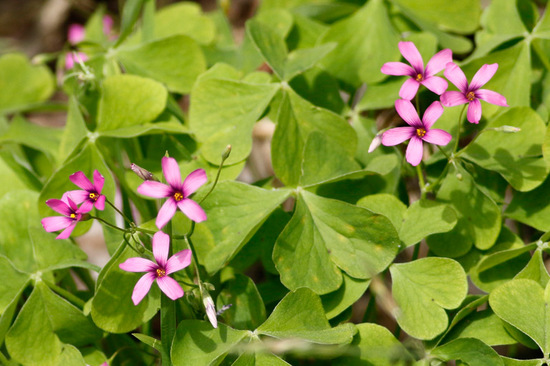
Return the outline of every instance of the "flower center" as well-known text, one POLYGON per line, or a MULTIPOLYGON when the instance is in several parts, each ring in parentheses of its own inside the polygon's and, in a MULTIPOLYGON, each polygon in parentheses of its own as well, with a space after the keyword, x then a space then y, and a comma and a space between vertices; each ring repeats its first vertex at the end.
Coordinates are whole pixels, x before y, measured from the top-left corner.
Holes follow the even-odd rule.
POLYGON ((159 269, 156 269, 157 278, 160 278, 165 276, 166 274, 165 270, 161 268, 157 268, 159 269))
POLYGON ((178 202, 182 200, 184 198, 182 193, 180 192, 175 192, 173 198, 174 196, 174 199, 178 202))
POLYGON ((97 200, 99 196, 98 194, 92 192, 90 193, 89 194, 89 198, 95 201, 97 201, 97 200))
POLYGON ((423 137, 425 136, 426 132, 427 131, 423 128, 417 128, 416 131, 417 136, 422 138, 423 137))
POLYGON ((70 218, 75 219, 76 218, 76 214, 75 213, 71 213, 69 216, 70 218))
POLYGON ((470 101, 473 101, 475 98, 476 100, 475 93, 472 91, 471 91, 466 94, 466 98, 470 101))
POLYGON ((416 76, 415 80, 419 82, 423 81, 423 79, 424 79, 422 74, 420 73, 419 72, 416 76))

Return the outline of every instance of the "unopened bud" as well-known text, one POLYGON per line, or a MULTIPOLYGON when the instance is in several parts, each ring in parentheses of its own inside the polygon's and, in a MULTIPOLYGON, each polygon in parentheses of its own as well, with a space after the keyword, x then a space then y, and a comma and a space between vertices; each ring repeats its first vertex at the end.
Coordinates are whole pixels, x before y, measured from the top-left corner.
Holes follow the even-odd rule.
POLYGON ((230 154, 232 149, 232 145, 227 145, 225 149, 222 154, 222 160, 226 160, 229 156, 230 154))
POLYGON ((368 152, 369 153, 373 152, 373 151, 381 145, 382 139, 382 134, 377 134, 373 139, 369 147, 368 152))
POLYGON ((232 307, 232 304, 225 304, 227 305, 223 305, 222 308, 217 311, 217 316, 220 316, 221 315, 226 311, 232 307))
POLYGON ((146 181, 155 181, 159 182, 159 181, 152 173, 145 169, 133 163, 131 165, 131 170, 143 180, 146 181))
POLYGON ((521 131, 521 128, 520 128, 513 126, 504 125, 504 126, 497 127, 493 129, 495 131, 507 133, 516 133, 521 131))
POLYGON ((217 316, 215 306, 211 297, 207 292, 203 296, 203 303, 205 308, 206 314, 210 322, 214 328, 217 328, 217 316))

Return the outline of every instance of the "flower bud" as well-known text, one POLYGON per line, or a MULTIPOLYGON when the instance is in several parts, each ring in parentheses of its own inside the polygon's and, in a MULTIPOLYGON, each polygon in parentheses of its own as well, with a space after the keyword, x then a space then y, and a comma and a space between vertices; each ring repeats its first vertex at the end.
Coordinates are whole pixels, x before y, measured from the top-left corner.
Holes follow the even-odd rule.
POLYGON ((134 163, 132 163, 131 166, 131 170, 143 180, 146 181, 155 181, 159 182, 159 180, 150 172, 134 163))
POLYGON ((217 328, 217 317, 215 306, 213 302, 213 300, 209 294, 205 292, 203 296, 203 302, 206 312, 206 314, 210 322, 214 328, 217 328))
POLYGON ((222 154, 222 160, 226 160, 229 156, 230 154, 232 149, 232 145, 227 145, 225 149, 222 154))
POLYGON ((493 129, 494 131, 508 133, 516 133, 521 131, 521 128, 520 128, 513 126, 504 125, 504 126, 497 127, 493 129))
POLYGON ((368 152, 369 153, 373 152, 375 149, 379 147, 382 141, 382 137, 380 136, 383 134, 377 134, 373 139, 369 147, 368 152))

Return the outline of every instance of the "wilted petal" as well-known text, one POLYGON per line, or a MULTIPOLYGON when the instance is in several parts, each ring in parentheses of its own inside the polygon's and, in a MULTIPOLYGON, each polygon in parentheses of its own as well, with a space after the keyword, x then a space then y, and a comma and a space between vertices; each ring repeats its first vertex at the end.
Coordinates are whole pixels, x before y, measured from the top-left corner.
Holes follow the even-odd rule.
POLYGON ((490 90, 484 89, 480 89, 475 92, 476 97, 487 102, 495 105, 508 107, 507 102, 505 97, 498 93, 490 90))
POLYGON ((469 101, 464 95, 462 92, 454 91, 448 91, 442 94, 440 99, 442 104, 446 107, 450 107, 459 105, 467 103, 469 103, 469 101))
POLYGON ((129 258, 125 261, 119 264, 119 268, 125 271, 132 272, 153 272, 159 267, 155 263, 150 260, 144 258, 138 257, 132 257, 134 258, 129 258))
POLYGON ((421 83, 423 85, 428 89, 438 95, 439 95, 443 94, 446 90, 448 86, 448 85, 447 81, 440 77, 434 76, 430 76, 423 80, 421 83))
POLYGON ((156 226, 160 229, 166 225, 174 215, 176 211, 177 207, 176 202, 173 198, 168 198, 159 211, 158 215, 156 219, 156 226))
POLYGON ((69 43, 74 44, 75 44, 83 40, 85 36, 85 27, 79 24, 72 24, 69 26, 68 33, 68 39, 69 43))
POLYGON ((105 179, 101 173, 97 170, 95 170, 93 174, 94 180, 94 184, 95 192, 100 193, 101 193, 102 189, 103 188, 105 179))
POLYGON ((104 210, 105 203, 106 197, 103 195, 101 195, 95 202, 95 208, 101 211, 104 210))
POLYGON ((168 257, 169 250, 170 244, 170 237, 165 232, 159 231, 153 235, 152 248, 154 257, 157 262, 161 267, 165 268, 168 257))
POLYGON ((424 72, 424 67, 422 58, 418 50, 413 42, 399 42, 398 46, 401 53, 405 59, 409 62, 416 72, 424 72))
POLYGON ((157 283, 159 287, 170 299, 175 300, 182 297, 184 294, 184 292, 180 285, 172 278, 167 276, 157 278, 157 283))
POLYGON ((89 198, 89 194, 88 191, 82 190, 72 190, 64 193, 63 196, 62 200, 66 201, 66 197, 69 196, 76 204, 80 204, 81 203, 89 198))
POLYGON ((173 273, 189 266, 191 262, 191 258, 192 254, 190 249, 185 249, 175 254, 169 258, 166 264, 165 269, 167 275, 173 273))
POLYGON ((468 90, 468 83, 465 75, 458 65, 450 61, 446 66, 444 73, 445 77, 455 85, 458 89, 464 93, 468 90))
POLYGON ((174 190, 169 186, 165 184, 159 182, 153 181, 145 181, 137 188, 137 192, 143 195, 155 198, 162 198, 171 196, 174 190))
POLYGON ((70 225, 57 236, 56 239, 67 239, 72 233, 77 223, 77 221, 75 220, 71 220, 72 222, 70 225))
POLYGON ((183 188, 184 198, 186 198, 193 193, 204 184, 207 182, 207 176, 205 170, 201 169, 197 169, 189 174, 185 179, 183 183, 183 188))
POLYGON ((480 99, 475 99, 469 103, 467 114, 467 118, 469 122, 477 124, 480 120, 482 112, 481 104, 479 100, 480 99))
POLYGON ((57 199, 50 199, 46 201, 46 204, 55 211, 65 216, 69 216, 72 212, 72 211, 67 203, 61 200, 57 199))
POLYGON ((416 166, 421 162, 423 154, 423 146, 422 141, 419 137, 414 136, 410 141, 406 151, 406 159, 411 165, 416 166))
POLYGON ((443 130, 439 129, 432 129, 428 131, 427 131, 423 138, 422 139, 427 142, 430 143, 437 145, 445 146, 446 145, 451 141, 452 137, 449 133, 443 130))
POLYGON ((150 272, 142 276, 135 286, 132 295, 132 300, 134 305, 138 305, 147 294, 149 292, 150 288, 156 277, 156 274, 150 272))
POLYGON ((435 54, 430 60, 427 64, 425 72, 426 76, 432 76, 443 70, 447 64, 447 63, 452 62, 452 51, 449 49, 444 49, 435 54))
POLYGON ((382 138, 382 144, 385 146, 393 146, 401 143, 409 139, 414 136, 416 131, 414 127, 398 127, 389 130, 383 133, 382 138))
POLYGON ((498 64, 497 63, 493 64, 486 64, 481 67, 474 76, 470 84, 470 90, 476 90, 484 85, 493 77, 496 72, 498 68, 498 64))
POLYGON ((94 187, 90 181, 85 175, 82 171, 78 171, 71 175, 70 175, 69 179, 76 185, 80 188, 86 191, 90 192, 95 191, 94 187))
POLYGON ((162 160, 162 170, 168 184, 175 189, 180 190, 182 186, 182 183, 180 169, 175 158, 163 157, 162 160))
POLYGON ((424 126, 426 130, 429 130, 436 121, 440 118, 443 113, 444 110, 440 102, 436 101, 435 101, 427 108, 424 114, 422 119, 424 126))
POLYGON ((414 69, 410 66, 404 63, 400 62, 387 62, 382 66, 381 71, 383 73, 387 75, 402 76, 406 75, 411 76, 415 75, 415 73, 414 69))
POLYGON ((410 100, 414 98, 417 92, 420 85, 420 83, 414 79, 410 78, 405 81, 400 89, 399 94, 400 98, 407 100, 410 100))
POLYGON ((404 121, 408 124, 413 127, 422 127, 423 125, 421 121, 415 108, 410 101, 406 100, 397 100, 395 103, 395 107, 398 113, 404 121))
POLYGON ((206 220, 207 217, 204 211, 199 204, 194 201, 190 199, 186 198, 178 202, 177 205, 182 212, 190 219, 198 223, 206 220))
POLYGON ((67 217, 63 216, 54 216, 50 217, 42 218, 41 222, 43 227, 45 231, 50 232, 58 231, 59 230, 64 229, 73 223, 73 220, 67 217))

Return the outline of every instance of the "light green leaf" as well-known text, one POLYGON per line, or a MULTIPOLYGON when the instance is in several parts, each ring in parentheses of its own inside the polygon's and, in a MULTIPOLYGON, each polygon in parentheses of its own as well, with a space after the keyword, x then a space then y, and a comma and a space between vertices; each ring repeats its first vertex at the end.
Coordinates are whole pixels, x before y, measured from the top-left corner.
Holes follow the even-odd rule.
POLYGON ((284 39, 287 37, 293 25, 293 15, 288 9, 283 7, 279 8, 274 8, 270 9, 263 6, 265 4, 262 4, 254 18, 260 22, 268 26, 272 29, 284 39))
POLYGON ((394 195, 385 193, 378 194, 370 195, 361 199, 357 202, 357 206, 365 208, 377 214, 386 216, 391 222, 398 232, 401 230, 402 223, 407 210, 407 206, 394 195))
POLYGON ((447 334, 445 340, 450 340, 460 338, 477 338, 486 344, 491 346, 502 345, 508 345, 517 343, 517 341, 509 334, 504 325, 504 323, 499 317, 495 315, 491 309, 485 309, 487 310, 477 311, 465 318, 465 321, 461 322, 447 334))
POLYGON ((357 330, 353 324, 349 323, 344 323, 332 329, 325 316, 320 298, 308 288, 301 288, 286 295, 275 308, 267 320, 255 331, 260 334, 282 339, 287 338, 298 338, 315 343, 326 344, 347 344, 351 342, 357 330))
POLYGON ((178 325, 171 349, 171 358, 174 366, 195 365, 217 365, 234 346, 247 336, 248 331, 239 330, 235 330, 222 323, 218 324, 218 328, 213 328, 209 322, 194 320, 184 320, 178 325))
POLYGON ((231 304, 232 306, 222 314, 228 325, 238 329, 243 329, 254 330, 265 321, 266 317, 265 307, 258 291, 254 283, 249 277, 240 274, 236 274, 235 278, 223 284, 223 288, 217 298, 217 308, 219 309, 225 305, 231 304))
POLYGON ((136 333, 132 333, 132 335, 142 342, 155 349, 160 352, 162 352, 162 346, 161 341, 153 337, 144 334, 136 333))
POLYGON ((246 23, 246 32, 256 49, 279 78, 279 79, 284 80, 285 59, 288 51, 283 38, 273 27, 253 18, 246 23))
POLYGON ((139 125, 130 126, 107 131, 101 133, 101 136, 107 137, 130 138, 150 134, 184 134, 189 133, 188 129, 185 126, 175 119, 171 119, 170 121, 164 122, 147 123, 139 125))
POLYGON ((543 366, 544 364, 544 360, 542 359, 522 360, 520 359, 514 359, 502 356, 501 355, 501 359, 503 360, 505 366, 543 366))
POLYGON ((54 91, 55 85, 54 77, 46 66, 33 66, 24 54, 6 54, 0 58, 0 90, 2 90, 0 98, 0 114, 10 111, 21 110, 28 106, 45 101, 51 96, 54 91))
POLYGON ((231 366, 289 366, 291 365, 280 358, 270 353, 259 352, 254 354, 248 353, 243 353, 231 366))
POLYGON ((426 340, 432 339, 443 332, 448 326, 448 317, 444 310, 458 308, 466 296, 468 288, 466 275, 460 264, 449 258, 428 257, 407 263, 393 264, 390 268, 393 283, 392 290, 394 298, 400 309, 396 320, 402 329, 415 338, 426 340))
POLYGON ((550 178, 548 178, 540 186, 533 190, 528 192, 521 192, 515 193, 510 203, 504 212, 505 216, 530 226, 544 232, 550 231, 550 220, 547 219, 550 217, 550 178))
POLYGON ((337 45, 336 43, 327 43, 317 47, 295 50, 288 55, 284 68, 284 76, 287 81, 292 79, 297 75, 313 67, 314 66, 329 53, 334 50, 337 45))
POLYGON ((545 138, 542 146, 543 156, 546 162, 548 168, 550 168, 550 125, 549 125, 546 130, 545 138))
POLYGON ((342 285, 339 289, 331 293, 321 296, 321 298, 327 319, 331 319, 340 314, 355 303, 365 292, 370 284, 371 280, 356 279, 347 275, 346 273, 342 273, 343 280, 342 285))
POLYGON ((510 109, 488 124, 485 131, 476 139, 474 143, 467 146, 464 151, 464 157, 486 169, 499 172, 517 191, 529 191, 535 188, 543 182, 547 174, 546 164, 541 157, 542 152, 541 148, 544 140, 546 126, 537 113, 529 107, 520 107, 510 109), (514 126, 522 130, 515 133, 508 133, 490 130, 504 126, 514 126))
POLYGON ((519 273, 517 275, 514 279, 528 279, 533 280, 539 283, 545 289, 550 279, 550 276, 547 271, 542 257, 543 253, 541 249, 537 249, 534 253, 531 259, 525 268, 519 273))
POLYGON ((254 84, 240 81, 223 79, 201 79, 195 85, 192 94, 190 109, 190 124, 192 131, 196 134, 198 141, 202 143, 201 150, 202 155, 211 163, 219 164, 221 159, 220 155, 228 144, 233 146, 232 152, 227 161, 228 165, 244 160, 250 153, 252 145, 252 129, 255 123, 260 117, 279 88, 278 84, 254 84))
POLYGON ((14 268, 8 259, 4 256, 0 256, 0 314, 4 314, 13 302, 26 287, 30 278, 28 274, 23 273, 14 268))
POLYGON ((133 75, 124 74, 107 77, 103 82, 98 110, 98 132, 106 131, 124 127, 127 127, 152 121, 164 110, 166 104, 167 92, 165 88, 159 83, 153 80, 133 75))
POLYGON ((60 357, 59 356, 58 366, 70 365, 71 366, 88 366, 84 359, 82 355, 78 349, 72 345, 64 344, 62 350, 60 357))
POLYGON ((53 269, 67 268, 78 262, 86 260, 87 256, 80 248, 68 240, 57 240, 54 235, 46 232, 37 222, 29 225, 28 233, 32 246, 33 256, 35 260, 37 269, 43 272, 53 269))
POLYGON ((87 127, 79 107, 77 99, 74 96, 69 99, 67 121, 58 145, 58 158, 59 162, 63 162, 75 149, 86 136, 88 133, 87 127))
POLYGON ((539 21, 534 28, 532 34, 536 37, 546 39, 550 39, 550 13, 547 8, 539 21))
POLYGON ((380 81, 387 77, 379 71, 384 63, 390 61, 396 61, 400 58, 397 46, 399 39, 398 35, 390 21, 384 2, 380 0, 374 0, 369 2, 353 15, 334 24, 324 35, 321 40, 322 43, 335 42, 339 45, 322 62, 323 66, 331 73, 349 84, 357 86, 361 82, 372 83, 380 81))
POLYGON ((129 47, 122 47, 116 51, 116 55, 129 73, 147 77, 162 83, 171 91, 184 94, 190 92, 194 83, 199 75, 206 70, 206 62, 199 45, 192 39, 183 35, 177 35, 129 47))
POLYGON ((478 339, 472 338, 459 338, 436 348, 430 352, 431 355, 439 358, 445 361, 460 360, 470 365, 483 366, 504 366, 503 362, 496 351, 478 339))

